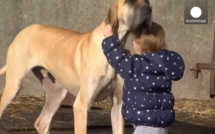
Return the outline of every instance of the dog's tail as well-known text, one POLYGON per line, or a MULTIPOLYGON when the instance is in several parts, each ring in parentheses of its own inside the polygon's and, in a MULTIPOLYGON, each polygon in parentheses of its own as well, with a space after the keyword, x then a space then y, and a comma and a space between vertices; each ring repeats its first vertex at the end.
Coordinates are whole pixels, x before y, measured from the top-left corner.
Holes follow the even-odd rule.
POLYGON ((6 71, 6 65, 0 69, 0 75, 4 74, 6 71))

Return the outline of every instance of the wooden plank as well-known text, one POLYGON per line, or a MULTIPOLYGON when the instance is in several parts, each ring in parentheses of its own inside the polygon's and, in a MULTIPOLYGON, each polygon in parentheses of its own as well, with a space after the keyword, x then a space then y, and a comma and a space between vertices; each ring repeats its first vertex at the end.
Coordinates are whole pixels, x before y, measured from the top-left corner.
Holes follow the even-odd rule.
MULTIPOLYGON (((8 130, 14 130, 12 131, 23 130, 34 130, 34 123, 39 115, 42 109, 42 106, 40 106, 30 110, 21 111, 17 109, 15 109, 12 111, 6 111, 3 115, 2 119, 1 120, 2 127, 8 130)), ((53 118, 52 122, 51 123, 51 129, 73 129, 74 123, 73 109, 69 108, 60 108, 53 118)), ((87 126, 90 127, 110 127, 111 125, 110 111, 106 110, 98 109, 91 109, 88 113, 88 122, 87 126)))

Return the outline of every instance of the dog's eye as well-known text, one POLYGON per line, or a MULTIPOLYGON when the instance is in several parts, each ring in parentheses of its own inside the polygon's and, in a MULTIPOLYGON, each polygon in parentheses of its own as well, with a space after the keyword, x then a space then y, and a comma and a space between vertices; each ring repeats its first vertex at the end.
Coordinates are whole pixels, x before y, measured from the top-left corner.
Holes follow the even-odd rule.
POLYGON ((144 0, 145 3, 150 4, 149 0, 144 0))
MULTIPOLYGON (((134 4, 138 1, 136 0, 125 0, 125 3, 134 4)), ((150 4, 149 0, 142 0, 142 2, 149 5, 150 4)))
POLYGON ((133 4, 138 0, 125 0, 125 3, 133 4))

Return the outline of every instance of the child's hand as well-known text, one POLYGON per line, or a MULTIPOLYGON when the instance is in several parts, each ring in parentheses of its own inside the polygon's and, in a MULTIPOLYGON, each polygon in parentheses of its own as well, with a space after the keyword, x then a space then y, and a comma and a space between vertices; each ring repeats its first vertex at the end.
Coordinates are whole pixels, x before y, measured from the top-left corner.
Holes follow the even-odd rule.
POLYGON ((109 24, 107 25, 106 25, 103 31, 104 36, 105 38, 113 35, 113 30, 111 25, 109 24))

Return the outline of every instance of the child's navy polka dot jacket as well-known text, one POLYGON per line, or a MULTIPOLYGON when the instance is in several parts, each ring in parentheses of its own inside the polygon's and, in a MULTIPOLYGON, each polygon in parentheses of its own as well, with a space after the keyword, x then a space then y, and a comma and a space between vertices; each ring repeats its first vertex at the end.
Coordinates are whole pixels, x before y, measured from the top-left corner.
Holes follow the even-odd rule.
POLYGON ((155 53, 151 52, 140 55, 132 55, 125 54, 116 37, 110 36, 103 40, 102 45, 104 53, 110 65, 121 75, 125 82, 123 89, 123 101, 122 113, 126 122, 131 124, 140 125, 152 126, 159 127, 166 127, 171 125, 174 121, 175 115, 173 108, 174 104, 174 99, 173 94, 169 91, 171 91, 172 80, 179 80, 183 76, 184 68, 184 62, 181 56, 175 52, 166 50, 162 50, 155 53))

